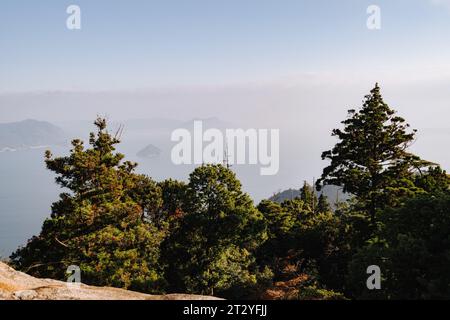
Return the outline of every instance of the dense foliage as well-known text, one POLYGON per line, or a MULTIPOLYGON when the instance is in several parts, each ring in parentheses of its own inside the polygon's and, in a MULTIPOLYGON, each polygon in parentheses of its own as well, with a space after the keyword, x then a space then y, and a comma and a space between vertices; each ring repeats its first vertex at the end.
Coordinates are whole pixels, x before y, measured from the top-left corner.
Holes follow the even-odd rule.
POLYGON ((187 182, 172 180, 156 182, 149 177, 135 173, 136 164, 124 160, 124 156, 114 150, 119 136, 108 132, 104 118, 96 120, 97 133, 91 135, 87 149, 79 139, 72 142, 73 148, 68 156, 55 158, 47 151, 46 162, 48 169, 56 173, 56 182, 67 190, 52 207, 52 215, 44 222, 41 233, 11 255, 11 263, 17 268, 36 276, 65 279, 68 265, 80 265, 84 283, 121 287, 147 292, 183 292, 213 295, 229 298, 300 299, 411 299, 450 298, 450 178, 440 167, 407 151, 416 133, 383 101, 378 84, 366 98, 362 110, 349 110, 349 117, 343 122, 344 128, 332 130, 339 141, 333 149, 323 153, 322 158, 330 161, 317 185, 319 190, 324 184, 339 186, 352 195, 350 201, 330 204, 327 198, 305 182, 295 198, 279 202, 263 200, 256 206, 248 195, 242 191, 241 183, 231 169, 220 165, 202 165, 192 172, 187 182), (366 285, 367 267, 373 265, 381 267, 382 285, 381 290, 369 290, 366 285))
POLYGON ((73 147, 69 156, 65 157, 53 158, 49 151, 46 155, 46 163, 48 168, 57 174, 56 182, 70 191, 60 194, 60 200, 53 204, 51 217, 44 222, 40 235, 32 238, 25 247, 18 250, 11 257, 13 264, 20 269, 37 276, 65 279, 67 266, 77 265, 81 268, 84 282, 99 285, 106 285, 150 291, 158 291, 164 282, 158 262, 160 257, 160 244, 165 237, 167 229, 155 221, 155 214, 161 205, 161 189, 150 178, 133 173, 137 164, 122 161, 124 156, 113 151, 119 140, 108 133, 105 120, 99 118, 95 124, 98 129, 97 135, 91 134, 89 149, 85 149, 82 141, 76 139, 72 143, 73 147))
POLYGON ((167 276, 172 290, 180 290, 188 292, 210 294, 216 293, 222 296, 230 297, 243 296, 257 286, 257 279, 265 275, 259 271, 254 259, 253 254, 260 244, 266 240, 266 228, 261 213, 257 211, 248 195, 241 191, 241 185, 232 171, 220 165, 206 165, 196 169, 190 176, 189 182, 186 186, 185 197, 182 207, 184 214, 182 221, 174 228, 164 244, 164 256, 167 266, 167 276))
POLYGON ((323 183, 343 186, 344 192, 351 193, 357 197, 358 202, 369 215, 374 223, 376 216, 377 210, 382 209, 387 205, 393 205, 401 196, 411 196, 418 191, 416 186, 410 181, 415 171, 429 164, 406 150, 413 141, 416 130, 408 131, 409 125, 400 117, 384 102, 378 84, 365 99, 362 110, 349 110, 347 119, 343 121, 344 129, 334 129, 332 135, 340 139, 332 150, 323 153, 321 158, 330 160, 330 165, 324 169, 322 177, 318 182, 318 186, 323 183))

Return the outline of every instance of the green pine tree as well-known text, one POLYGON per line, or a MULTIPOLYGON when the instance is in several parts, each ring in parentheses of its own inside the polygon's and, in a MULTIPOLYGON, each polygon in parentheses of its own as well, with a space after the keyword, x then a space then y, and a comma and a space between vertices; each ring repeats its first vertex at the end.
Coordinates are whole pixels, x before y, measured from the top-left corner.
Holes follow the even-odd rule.
POLYGON ((300 198, 303 202, 309 209, 310 210, 315 212, 317 208, 318 201, 314 188, 309 185, 305 180, 303 186, 300 190, 300 198))
POLYGON ((321 193, 318 200, 317 211, 318 212, 322 213, 331 211, 331 208, 327 198, 323 193, 321 193))
POLYGON ((69 191, 60 194, 60 200, 53 204, 51 216, 44 223, 40 235, 32 238, 25 247, 18 250, 11 256, 12 263, 19 269, 35 276, 53 278, 63 280, 67 277, 66 271, 68 266, 75 265, 80 266, 82 282, 89 284, 114 286, 152 292, 161 290, 161 286, 164 282, 159 264, 159 245, 166 235, 165 225, 156 214, 161 204, 161 190, 150 178, 134 173, 136 164, 123 160, 124 156, 115 152, 115 145, 120 142, 117 136, 111 135, 107 130, 105 120, 98 118, 95 123, 98 132, 90 135, 90 148, 85 148, 81 140, 74 140, 69 156, 53 158, 50 152, 45 153, 47 168, 56 173, 56 182, 69 191))
POLYGON ((316 184, 320 190, 320 184, 329 184, 343 186, 343 191, 355 195, 359 203, 368 214, 372 222, 375 222, 377 211, 388 205, 395 205, 399 197, 411 195, 421 190, 413 184, 413 171, 429 164, 406 150, 414 140, 416 130, 409 131, 409 125, 383 101, 378 83, 365 99, 362 109, 358 111, 354 110, 348 110, 349 117, 342 122, 344 129, 334 129, 332 135, 340 139, 332 150, 323 152, 322 159, 330 160, 330 165, 325 168, 321 177, 316 184))
POLYGON ((167 274, 172 291, 208 294, 216 294, 223 297, 241 297, 245 296, 258 285, 258 279, 261 275, 256 264, 253 254, 258 247, 267 237, 265 224, 262 215, 254 206, 250 197, 241 191, 241 184, 232 171, 221 165, 205 165, 195 169, 190 176, 186 191, 186 198, 182 207, 184 216, 178 227, 166 241, 164 247, 164 255, 167 266, 167 274))

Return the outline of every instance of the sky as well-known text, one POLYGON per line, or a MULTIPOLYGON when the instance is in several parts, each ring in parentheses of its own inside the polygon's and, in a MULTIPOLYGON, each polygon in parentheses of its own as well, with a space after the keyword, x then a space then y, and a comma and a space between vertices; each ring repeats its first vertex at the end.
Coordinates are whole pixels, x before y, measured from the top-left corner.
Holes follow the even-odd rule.
POLYGON ((351 85, 380 79, 395 84, 413 83, 440 84, 450 80, 450 1, 446 0, 326 0, 166 0, 162 1, 142 0, 40 0, 1 0, 0 8, 0 93, 55 91, 95 91, 145 90, 157 88, 184 88, 270 85, 289 86, 306 83, 351 85), (66 29, 67 7, 76 3, 81 9, 81 30, 66 29), (369 30, 366 25, 368 5, 377 4, 381 10, 381 30, 369 30))
POLYGON ((363 98, 376 82, 380 83, 385 100, 416 128, 449 130, 450 107, 450 0, 176 0, 116 0, 112 1, 100 0, 2 0, 0 4, 0 123, 32 119, 60 122, 70 120, 91 120, 100 114, 117 121, 140 118, 173 118, 186 121, 198 117, 214 117, 246 127, 281 128, 294 132, 301 139, 306 131, 319 136, 329 136, 329 131, 345 117, 347 109, 360 107, 363 98), (81 8, 81 30, 69 30, 66 25, 68 7, 74 4, 81 8), (367 28, 368 8, 376 4, 381 10, 381 29, 372 31, 367 28))

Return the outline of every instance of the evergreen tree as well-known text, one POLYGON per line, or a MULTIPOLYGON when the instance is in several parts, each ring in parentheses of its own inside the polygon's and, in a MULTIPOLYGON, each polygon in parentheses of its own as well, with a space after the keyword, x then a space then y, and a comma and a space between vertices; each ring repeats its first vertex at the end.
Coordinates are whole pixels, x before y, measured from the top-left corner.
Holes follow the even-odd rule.
POLYGON ((348 110, 349 118, 343 121, 344 129, 334 129, 332 135, 340 139, 332 150, 322 153, 322 159, 331 161, 330 165, 324 169, 321 179, 317 183, 319 190, 321 183, 343 186, 343 191, 355 195, 369 216, 372 222, 375 222, 377 210, 396 203, 397 199, 402 196, 409 196, 417 192, 418 188, 413 183, 412 172, 428 164, 415 155, 408 153, 407 149, 414 140, 416 130, 408 131, 409 125, 400 117, 384 102, 378 84, 365 99, 362 109, 358 111, 348 110))
POLYGON ((46 163, 48 168, 57 174, 56 183, 70 191, 60 194, 60 200, 53 204, 51 217, 44 222, 40 235, 31 239, 25 247, 18 250, 10 257, 16 268, 39 277, 46 277, 65 280, 67 266, 76 265, 81 269, 82 282, 90 284, 114 286, 152 292, 161 290, 161 286, 164 282, 159 264, 159 246, 166 232, 155 216, 161 203, 161 190, 150 178, 134 173, 136 164, 123 160, 124 156, 115 152, 115 145, 120 142, 117 136, 112 136, 107 130, 105 120, 98 118, 95 123, 98 131, 90 135, 90 148, 85 149, 82 140, 74 140, 69 156, 53 158, 50 152, 46 152, 46 163))
POLYGON ((318 212, 322 213, 326 212, 330 212, 331 210, 331 208, 327 198, 323 193, 321 193, 318 200, 317 211, 318 212))
POLYGON ((379 217, 382 222, 380 230, 376 236, 354 256, 349 266, 348 281, 353 297, 367 299, 450 299, 450 237, 450 194, 440 193, 436 195, 426 194, 408 200, 405 205, 399 208, 386 209, 379 217), (360 284, 368 278, 365 272, 368 265, 378 265, 382 271, 382 290, 369 290, 360 284))
POLYGON ((261 274, 258 269, 253 254, 255 250, 266 238, 266 227, 262 216, 254 206, 249 196, 241 191, 241 184, 232 171, 221 165, 204 165, 194 170, 190 177, 183 210, 185 214, 179 226, 165 242, 164 253, 168 270, 167 274, 172 291, 179 291, 195 293, 214 294, 225 297, 232 297, 245 296, 258 285, 258 279, 261 274))
POLYGON ((421 188, 425 192, 432 195, 437 195, 448 194, 450 191, 450 175, 447 174, 445 170, 438 166, 430 167, 426 171, 421 174, 416 175, 415 180, 415 185, 421 188))
POLYGON ((169 179, 158 183, 162 193, 162 204, 159 208, 159 215, 165 222, 169 224, 169 231, 176 229, 185 214, 185 205, 187 194, 187 187, 186 183, 175 180, 169 179))
POLYGON ((300 198, 307 207, 312 211, 316 211, 317 207, 318 200, 313 187, 311 187, 305 180, 303 186, 300 190, 300 198))
MULTIPOLYGON (((257 206, 267 220, 269 239, 259 248, 257 257, 259 265, 268 265, 274 273, 274 282, 296 282, 295 289, 300 291, 299 299, 307 299, 302 293, 311 290, 321 290, 325 289, 342 290, 348 261, 350 254, 349 235, 352 231, 352 226, 348 224, 344 214, 336 215, 330 210, 326 210, 324 202, 322 202, 323 212, 318 207, 316 213, 299 198, 292 200, 287 200, 280 204, 265 199, 257 206)), ((324 196, 321 201, 325 201, 324 196)))
MULTIPOLYGON (((263 200, 258 206, 258 210, 263 214, 267 228, 268 239, 262 245, 258 250, 258 262, 261 264, 270 266, 277 274, 278 272, 279 266, 277 265, 279 258, 286 256, 288 251, 294 247, 292 242, 294 237, 292 230, 298 218, 298 212, 296 211, 286 210, 285 203, 281 204, 268 200, 263 200)), ((292 201, 301 202, 301 200, 292 200, 292 201)))

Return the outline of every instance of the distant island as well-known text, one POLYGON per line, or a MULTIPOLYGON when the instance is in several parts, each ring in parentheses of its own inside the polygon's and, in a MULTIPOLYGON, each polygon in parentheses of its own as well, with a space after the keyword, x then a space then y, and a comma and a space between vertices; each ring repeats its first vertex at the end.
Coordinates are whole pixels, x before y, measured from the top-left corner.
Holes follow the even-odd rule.
POLYGON ((65 134, 62 129, 48 122, 43 121, 31 120, 24 120, 24 121, 8 123, 0 123, 0 152, 5 152, 9 151, 11 152, 24 149, 42 148, 54 145, 61 145, 65 143, 65 134))
POLYGON ((150 144, 148 145, 137 153, 136 155, 141 158, 147 158, 145 159, 155 158, 159 156, 161 154, 162 150, 152 144, 150 144))

